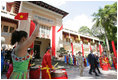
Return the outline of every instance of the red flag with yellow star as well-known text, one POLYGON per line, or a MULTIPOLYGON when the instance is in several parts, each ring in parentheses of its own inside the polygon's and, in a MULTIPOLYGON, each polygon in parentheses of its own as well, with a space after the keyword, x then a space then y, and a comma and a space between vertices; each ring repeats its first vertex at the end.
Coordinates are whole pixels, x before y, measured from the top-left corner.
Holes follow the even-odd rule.
POLYGON ((15 19, 20 20, 27 20, 28 18, 28 13, 18 13, 15 17, 15 19))

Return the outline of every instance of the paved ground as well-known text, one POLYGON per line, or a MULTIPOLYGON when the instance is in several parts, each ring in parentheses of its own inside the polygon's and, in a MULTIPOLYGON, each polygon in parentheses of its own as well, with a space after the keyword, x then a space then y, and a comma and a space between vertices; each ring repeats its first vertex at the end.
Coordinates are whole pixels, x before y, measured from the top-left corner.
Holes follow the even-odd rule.
MULTIPOLYGON (((77 66, 67 65, 63 62, 59 62, 61 61, 58 62, 58 67, 66 68, 66 69, 68 76, 69 79, 117 79, 117 72, 112 66, 112 70, 104 71, 100 68, 100 70, 102 74, 103 75, 101 75, 97 77, 94 75, 94 72, 93 75, 89 75, 88 73, 89 69, 89 67, 85 67, 84 69, 84 71, 83 75, 84 73, 83 77, 80 77, 79 74, 79 67, 77 66)), ((2 80, 3 79, 6 79, 5 73, 1 75, 2 80)), ((51 63, 54 65, 54 64, 58 61, 51 63)), ((40 64, 40 62, 37 62, 37 64, 40 64)))
POLYGON ((79 69, 80 68, 76 67, 71 66, 70 69, 67 69, 68 77, 70 79, 80 79, 78 78, 85 79, 117 79, 117 74, 116 70, 112 70, 104 71, 100 68, 100 70, 102 74, 97 77, 96 77, 94 73, 92 74, 94 75, 90 75, 88 74, 89 68, 90 67, 85 67, 83 75, 83 77, 80 77, 79 74, 79 69))

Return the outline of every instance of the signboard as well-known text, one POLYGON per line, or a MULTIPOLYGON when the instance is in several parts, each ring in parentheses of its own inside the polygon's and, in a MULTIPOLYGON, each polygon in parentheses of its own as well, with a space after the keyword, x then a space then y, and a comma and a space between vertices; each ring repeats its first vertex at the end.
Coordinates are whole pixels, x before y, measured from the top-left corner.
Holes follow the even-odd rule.
POLYGON ((48 23, 46 22, 53 24, 54 22, 54 21, 45 17, 40 16, 36 15, 33 16, 34 19, 39 19, 37 20, 45 22, 48 23))

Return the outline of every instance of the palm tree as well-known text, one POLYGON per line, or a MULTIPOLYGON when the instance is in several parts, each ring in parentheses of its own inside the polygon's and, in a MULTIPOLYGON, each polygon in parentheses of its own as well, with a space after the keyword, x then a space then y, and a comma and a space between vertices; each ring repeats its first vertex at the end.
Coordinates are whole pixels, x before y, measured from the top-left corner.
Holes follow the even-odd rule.
POLYGON ((117 3, 116 2, 112 5, 107 5, 102 9, 101 7, 98 11, 98 13, 94 13, 93 15, 94 17, 93 21, 95 21, 95 23, 92 27, 92 32, 95 32, 93 31, 98 30, 98 34, 99 32, 102 33, 96 36, 100 36, 104 34, 104 36, 106 40, 107 48, 109 52, 110 50, 109 44, 108 37, 109 36, 112 34, 108 34, 111 32, 114 33, 111 31, 113 31, 114 26, 117 24, 117 3), (98 28, 99 27, 99 29, 95 29, 98 28))

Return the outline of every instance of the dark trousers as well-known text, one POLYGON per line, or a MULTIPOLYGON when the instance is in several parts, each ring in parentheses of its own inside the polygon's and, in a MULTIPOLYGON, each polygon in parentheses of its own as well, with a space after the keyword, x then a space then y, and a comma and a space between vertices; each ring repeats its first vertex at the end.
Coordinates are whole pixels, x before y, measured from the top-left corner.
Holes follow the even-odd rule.
POLYGON ((96 76, 97 74, 96 70, 95 72, 95 67, 96 66, 92 65, 91 64, 89 72, 91 75, 92 71, 95 73, 96 76))
POLYGON ((96 70, 97 68, 98 73, 101 73, 97 64, 95 67, 96 70))

